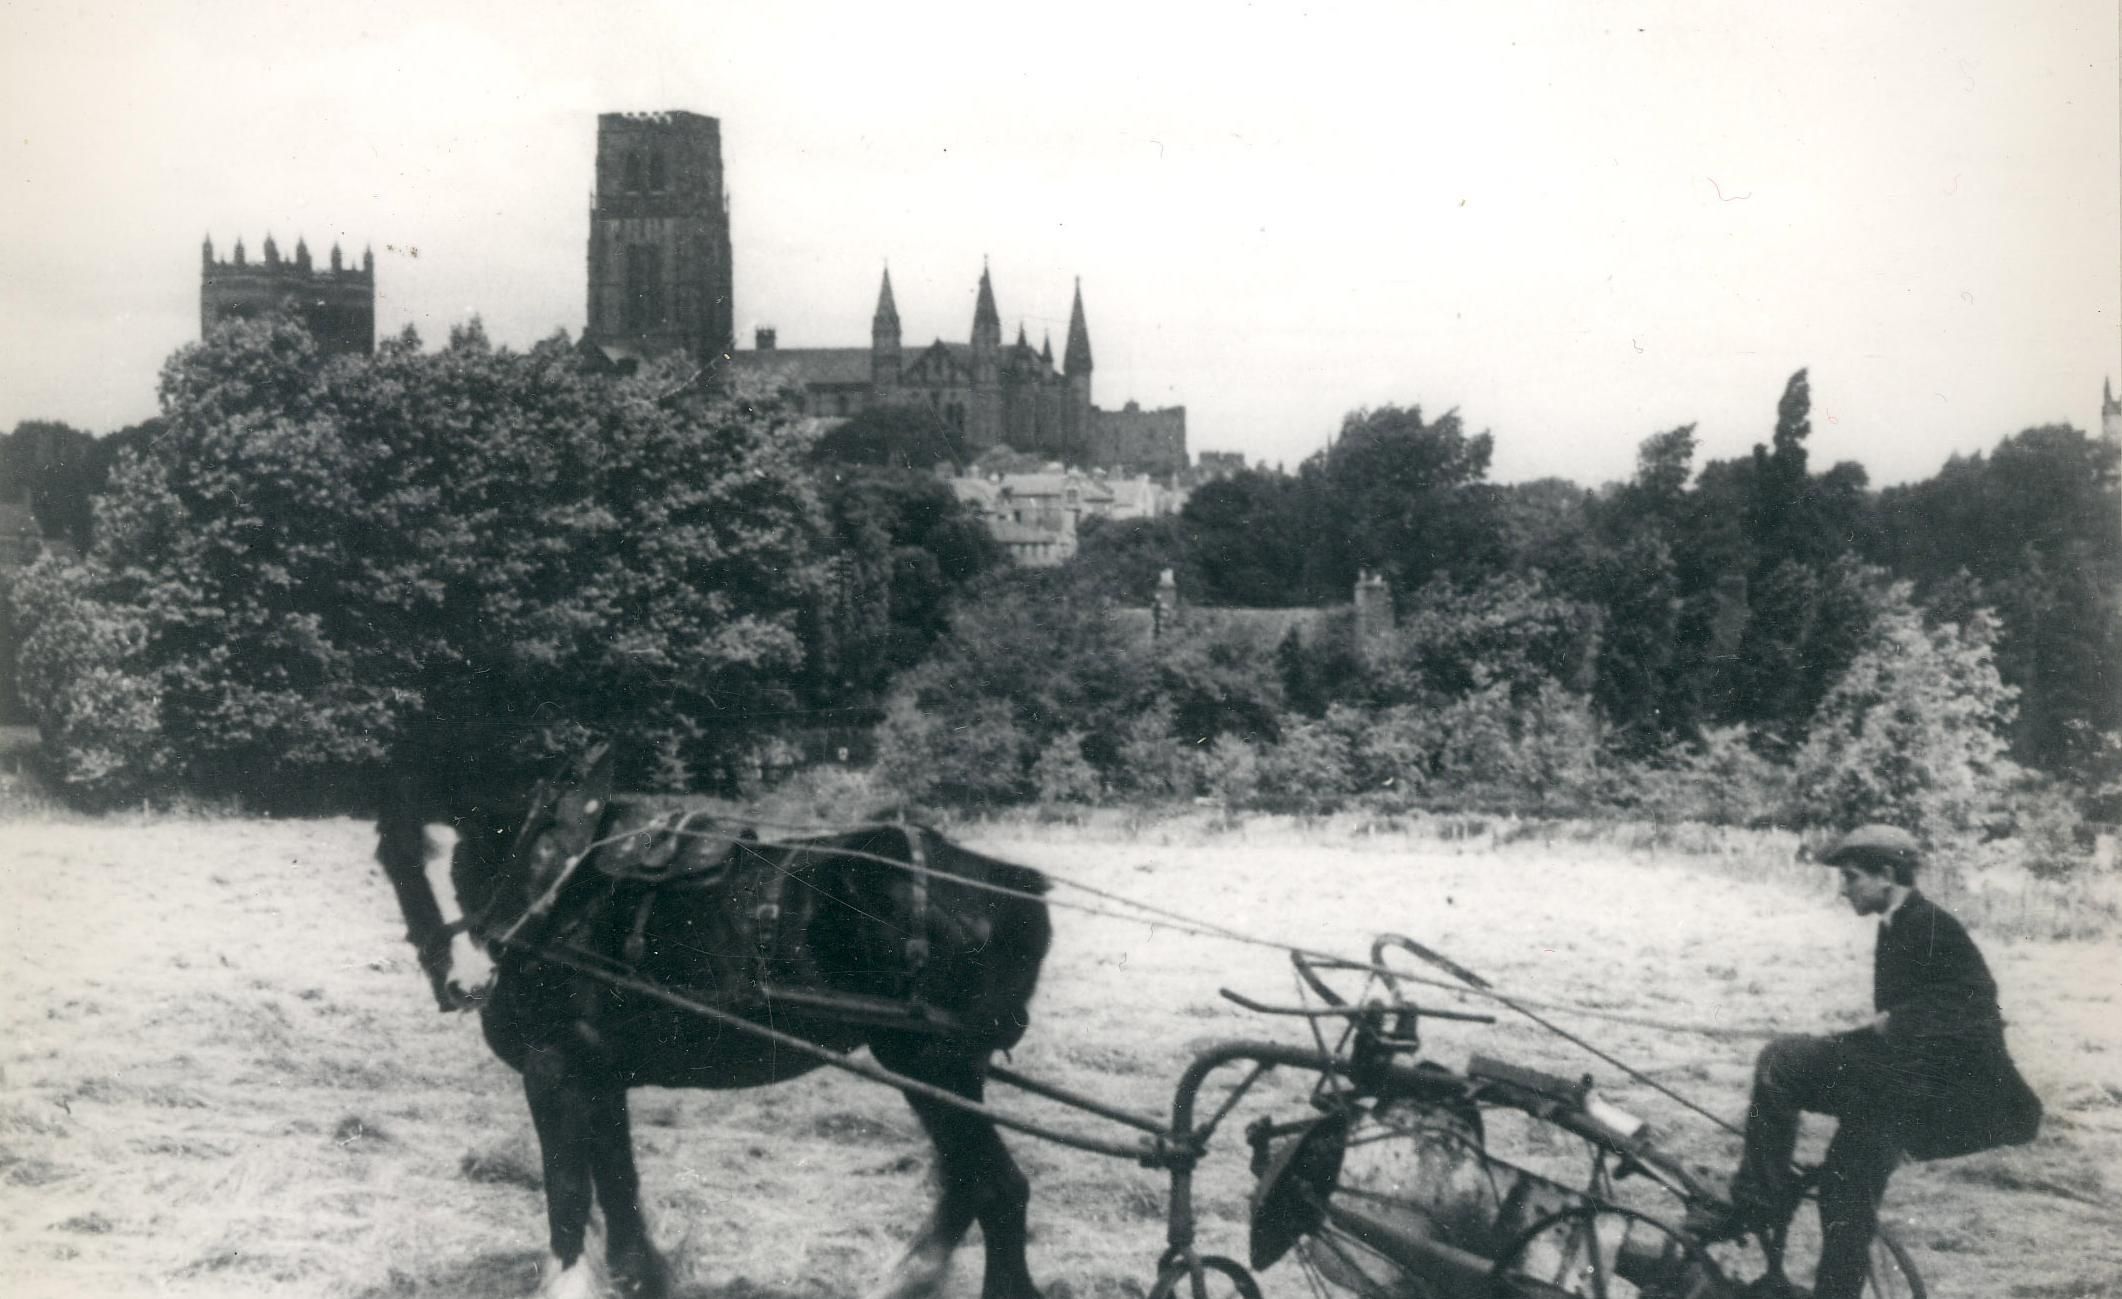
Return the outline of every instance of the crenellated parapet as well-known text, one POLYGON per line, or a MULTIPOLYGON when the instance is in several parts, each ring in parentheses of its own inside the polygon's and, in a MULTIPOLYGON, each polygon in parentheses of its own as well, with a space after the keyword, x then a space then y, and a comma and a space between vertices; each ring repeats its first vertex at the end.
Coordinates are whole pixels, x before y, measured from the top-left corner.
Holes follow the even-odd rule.
POLYGON ((223 320, 258 318, 277 313, 292 314, 303 320, 325 354, 366 353, 374 349, 375 269, 373 251, 365 248, 358 266, 348 265, 337 242, 331 246, 326 267, 315 266, 305 240, 298 238, 292 256, 284 256, 270 233, 264 238, 259 259, 253 261, 239 236, 225 261, 217 259, 211 236, 201 242, 201 336, 223 320))

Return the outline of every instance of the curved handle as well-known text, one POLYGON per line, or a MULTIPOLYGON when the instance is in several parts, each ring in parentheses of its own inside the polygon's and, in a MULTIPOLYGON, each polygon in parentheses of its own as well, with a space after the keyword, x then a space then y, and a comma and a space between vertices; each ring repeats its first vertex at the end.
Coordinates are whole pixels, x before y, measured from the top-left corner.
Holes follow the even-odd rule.
POLYGON ((1449 958, 1414 940, 1399 934, 1387 933, 1379 935, 1372 945, 1372 961, 1381 979, 1397 999, 1399 994, 1397 981, 1389 971, 1385 958, 1388 949, 1398 948, 1437 968, 1441 969, 1472 988, 1487 990, 1491 987, 1487 980, 1449 958))
POLYGON ((1293 965, 1305 984, 1330 1007, 1347 1007, 1347 1001, 1330 987, 1319 975, 1312 959, 1303 952, 1292 950, 1290 954, 1293 965))

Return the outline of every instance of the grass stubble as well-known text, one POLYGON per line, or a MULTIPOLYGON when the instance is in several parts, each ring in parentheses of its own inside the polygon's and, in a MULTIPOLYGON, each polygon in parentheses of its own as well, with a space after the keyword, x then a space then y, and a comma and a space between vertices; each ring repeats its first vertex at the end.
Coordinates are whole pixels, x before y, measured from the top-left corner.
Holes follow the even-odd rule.
MULTIPOLYGON (((23 1296, 122 1295, 517 1296, 533 1289, 545 1232, 536 1151, 516 1078, 487 1052, 473 1019, 434 1012, 362 822, 23 815, 0 823, 0 978, 0 1293, 23 1296)), ((1760 1032, 1839 1028, 1868 1014, 1871 927, 1839 907, 1826 871, 1793 860, 1794 840, 1762 834, 1219 817, 1018 819, 959 826, 971 844, 1096 887, 1274 940, 1361 955, 1375 931, 1397 930, 1447 952, 1506 989, 1635 1016, 1760 1032)), ((2122 965, 2113 928, 2073 924, 2066 903, 1952 881, 1949 900, 1971 919, 2002 987, 2014 1051, 2050 1113, 2034 1145, 1901 1170, 1885 1207, 1940 1299, 2081 1299, 2122 1294, 2122 1079, 2122 965)), ((799 1299, 856 1294, 896 1252, 926 1207, 929 1156, 910 1114, 890 1091, 830 1072, 750 1093, 635 1092, 635 1132, 650 1209, 687 1299, 799 1299)), ((1291 1023, 1264 1023, 1217 997, 1222 986, 1281 1002, 1296 996, 1287 959, 1276 952, 1060 909, 1055 947, 1013 1068, 1158 1116, 1192 1052, 1223 1037, 1302 1037, 1291 1023)), ((1150 1170, 1016 1137, 1011 1144, 1033 1181, 1033 1268, 1056 1299, 1140 1296, 1164 1242, 1165 1181, 1150 1170)), ((1455 1067, 1476 1051, 1599 1081, 1603 1093, 1657 1123, 1695 1161, 1722 1171, 1737 1148, 1720 1130, 1507 1013, 1495 1027, 1434 1023, 1431 1055, 1455 1067)), ((1604 1048, 1729 1119, 1740 1115, 1758 1037, 1701 1036, 1557 1016, 1604 1048)), ((1282 1077, 1230 1118, 1196 1181, 1202 1249, 1242 1257, 1250 1177, 1241 1129, 1252 1116, 1301 1112, 1305 1080, 1282 1077)), ((1004 1097, 1025 1114, 1115 1137, 1118 1130, 1039 1102, 1004 1097)), ((961 1256, 947 1299, 977 1294, 977 1243, 961 1256)), ((1309 1293, 1287 1264, 1262 1278, 1270 1299, 1309 1293)))

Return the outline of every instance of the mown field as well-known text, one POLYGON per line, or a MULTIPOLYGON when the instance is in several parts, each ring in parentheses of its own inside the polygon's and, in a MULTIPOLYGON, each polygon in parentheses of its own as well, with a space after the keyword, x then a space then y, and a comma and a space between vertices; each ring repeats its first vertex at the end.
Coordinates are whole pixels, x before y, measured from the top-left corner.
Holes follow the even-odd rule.
MULTIPOLYGON (((486 1054, 473 1020, 435 1013, 359 822, 53 818, 0 821, 0 1292, 10 1296, 133 1295, 504 1296, 531 1292, 545 1243, 528 1121, 514 1077, 486 1054)), ((1089 826, 979 825, 960 837, 1082 883, 1290 942, 1359 953, 1374 930, 1395 929, 1440 947, 1508 989, 1634 1015, 1763 1031, 1846 1025, 1868 1011, 1870 926, 1839 907, 1825 871, 1791 860, 1788 840, 1703 834, 1682 846, 1624 848, 1615 836, 1445 839, 1413 829, 1372 835, 1342 825, 1124 823, 1089 826)), ((2001 984, 2016 1055, 2050 1111, 2034 1146, 1902 1170, 1885 1207, 1941 1299, 2052 1299, 2122 1294, 2122 957, 2113 936, 2062 939, 2053 900, 1983 905, 1978 934, 2001 984)), ((645 1190, 687 1299, 799 1299, 857 1294, 912 1230, 927 1197, 927 1147, 894 1093, 834 1074, 748 1094, 635 1093, 645 1190)), ((1191 1051, 1222 1036, 1301 1036, 1219 1000, 1222 985, 1276 1001, 1293 996, 1287 962, 1275 953, 1066 910, 1017 1068, 1141 1111, 1161 1112, 1191 1051)), ((1149 1170, 1016 1138, 1034 1187, 1032 1265, 1056 1299, 1141 1295, 1163 1241, 1164 1186, 1149 1170)), ((1434 1055, 1456 1066, 1475 1050, 1574 1074, 1590 1068, 1613 1098, 1658 1122, 1689 1155, 1721 1170, 1735 1146, 1712 1127, 1526 1024, 1435 1027, 1434 1055)), ((1726 1117, 1738 1117, 1757 1041, 1571 1020, 1601 1044, 1726 1117)), ((1248 1175, 1240 1132, 1244 1109, 1202 1175, 1203 1248, 1242 1256, 1248 1175)), ((977 1295, 976 1249, 951 1278, 950 1299, 977 1295)), ((1264 1276, 1270 1297, 1309 1293, 1288 1266, 1264 1276)), ((1117 1131, 1034 1104, 1026 1111, 1118 1136, 1117 1131)))

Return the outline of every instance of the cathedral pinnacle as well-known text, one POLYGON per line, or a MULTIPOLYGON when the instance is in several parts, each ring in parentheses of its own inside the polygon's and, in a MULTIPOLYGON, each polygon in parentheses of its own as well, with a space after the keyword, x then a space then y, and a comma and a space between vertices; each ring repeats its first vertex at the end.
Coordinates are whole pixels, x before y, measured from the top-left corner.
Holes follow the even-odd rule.
POLYGON ((887 325, 896 333, 900 324, 887 265, 883 273, 877 304, 873 320, 873 328, 881 328, 887 325))
POLYGON ((971 341, 974 346, 1000 347, 1000 323, 990 276, 984 259, 979 283, 975 314, 972 329, 971 341))
POLYGON ((1093 369, 1092 357, 1081 291, 1080 277, 1077 278, 1064 356, 1064 373, 1072 376, 1080 374, 1087 376, 1093 369))

